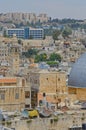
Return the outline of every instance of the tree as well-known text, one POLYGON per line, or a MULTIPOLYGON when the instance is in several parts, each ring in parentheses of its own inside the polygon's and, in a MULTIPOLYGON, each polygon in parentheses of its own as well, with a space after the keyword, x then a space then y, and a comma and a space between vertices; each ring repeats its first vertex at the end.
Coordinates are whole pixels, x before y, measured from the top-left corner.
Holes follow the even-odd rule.
POLYGON ((71 35, 72 34, 72 30, 68 27, 67 27, 63 30, 62 35, 64 38, 68 38, 70 34, 71 35))
POLYGON ((26 52, 23 52, 22 55, 26 56, 28 58, 34 57, 36 54, 37 56, 38 50, 34 49, 30 49, 26 52))
POLYGON ((42 53, 44 54, 36 55, 35 60, 35 62, 40 62, 48 60, 47 59, 47 54, 46 53, 42 53))
POLYGON ((60 30, 54 30, 53 33, 52 37, 53 36, 54 43, 56 39, 57 40, 58 40, 58 36, 61 34, 60 30))
POLYGON ((44 33, 43 39, 44 41, 46 37, 44 33))
POLYGON ((3 36, 6 37, 7 37, 6 29, 5 31, 4 29, 3 36))
POLYGON ((51 67, 58 67, 58 65, 59 63, 55 61, 47 61, 47 64, 51 67))
POLYGON ((22 40, 20 39, 18 39, 18 44, 22 44, 22 40))
POLYGON ((61 56, 59 54, 53 53, 52 53, 49 58, 50 61, 57 61, 61 62, 61 56))
POLYGON ((40 60, 40 55, 36 55, 35 57, 35 61, 37 64, 40 60))

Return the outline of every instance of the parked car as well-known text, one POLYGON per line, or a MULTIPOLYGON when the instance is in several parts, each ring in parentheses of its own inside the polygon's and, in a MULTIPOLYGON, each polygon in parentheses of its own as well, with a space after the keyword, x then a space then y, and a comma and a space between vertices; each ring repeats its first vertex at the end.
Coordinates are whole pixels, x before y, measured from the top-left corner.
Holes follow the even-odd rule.
POLYGON ((39 115, 38 111, 34 109, 29 109, 31 110, 28 110, 29 117, 32 118, 38 117, 39 115))
POLYGON ((21 119, 28 119, 29 115, 28 114, 28 110, 26 110, 24 109, 21 113, 21 119))

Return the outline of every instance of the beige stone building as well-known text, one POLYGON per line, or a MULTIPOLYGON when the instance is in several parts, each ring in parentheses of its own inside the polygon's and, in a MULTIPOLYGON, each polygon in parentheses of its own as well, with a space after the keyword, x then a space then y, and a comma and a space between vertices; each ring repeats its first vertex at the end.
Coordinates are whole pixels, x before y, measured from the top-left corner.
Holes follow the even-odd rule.
POLYGON ((15 13, 11 13, 1 14, 0 17, 0 21, 7 21, 11 20, 15 23, 21 23, 22 20, 23 24, 25 22, 33 23, 31 22, 35 23, 39 21, 42 22, 49 22, 47 21, 51 19, 46 15, 48 14, 39 14, 39 16, 38 16, 34 13, 25 13, 17 12, 13 12, 15 13))
POLYGON ((4 77, 0 78, 0 108, 3 109, 12 111, 16 110, 20 110, 25 107, 25 89, 26 83, 24 78, 12 77, 4 77))
POLYGON ((10 56, 11 55, 9 58, 10 58, 10 62, 11 70, 10 70, 13 74, 17 74, 19 70, 19 59, 20 61, 19 56, 19 46, 13 45, 11 48, 10 56))
POLYGON ((13 75, 18 74, 19 70, 20 58, 21 47, 18 43, 18 41, 15 35, 13 38, 13 41, 9 49, 9 59, 10 71, 10 75, 13 75))
POLYGON ((38 18, 37 16, 38 21, 43 22, 47 22, 51 19, 46 15, 48 14, 39 14, 38 18))
POLYGON ((7 44, 4 42, 0 42, 0 63, 5 62, 10 62, 8 61, 9 57, 9 51, 8 44, 7 44))
POLYGON ((77 100, 86 102, 84 101, 86 101, 86 88, 73 88, 72 86, 68 88, 69 97, 72 103, 73 102, 77 100))
POLYGON ((55 72, 54 70, 54 72, 46 70, 44 70, 37 72, 33 72, 29 73, 30 84, 31 88, 31 103, 32 107, 39 105, 41 99, 42 101, 44 97, 43 96, 44 92, 46 96, 46 100, 51 103, 55 105, 57 103, 60 101, 61 101, 65 102, 64 101, 67 96, 66 78, 66 76, 65 72, 55 72))

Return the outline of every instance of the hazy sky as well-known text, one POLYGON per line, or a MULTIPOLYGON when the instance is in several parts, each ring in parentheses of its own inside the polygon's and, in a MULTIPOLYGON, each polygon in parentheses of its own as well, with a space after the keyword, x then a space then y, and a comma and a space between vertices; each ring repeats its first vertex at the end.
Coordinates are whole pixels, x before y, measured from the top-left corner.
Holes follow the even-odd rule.
POLYGON ((86 19, 86 0, 0 0, 0 13, 13 12, 33 12, 37 14, 38 15, 40 13, 46 13, 53 18, 71 18, 86 19))

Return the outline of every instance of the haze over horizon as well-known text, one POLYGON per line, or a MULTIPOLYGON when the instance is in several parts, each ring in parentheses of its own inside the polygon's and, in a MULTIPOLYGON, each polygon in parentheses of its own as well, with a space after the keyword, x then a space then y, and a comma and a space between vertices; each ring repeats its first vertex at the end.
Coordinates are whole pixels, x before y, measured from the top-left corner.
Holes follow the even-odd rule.
POLYGON ((35 0, 35 3, 34 0, 14 0, 16 1, 10 0, 1 0, 0 3, 0 13, 16 12, 21 12, 36 13, 38 16, 40 13, 44 13, 49 14, 47 15, 53 18, 61 18, 59 19, 66 18, 82 19, 86 19, 86 13, 85 15, 86 9, 86 0, 83 0, 83 2, 80 0, 35 0))

